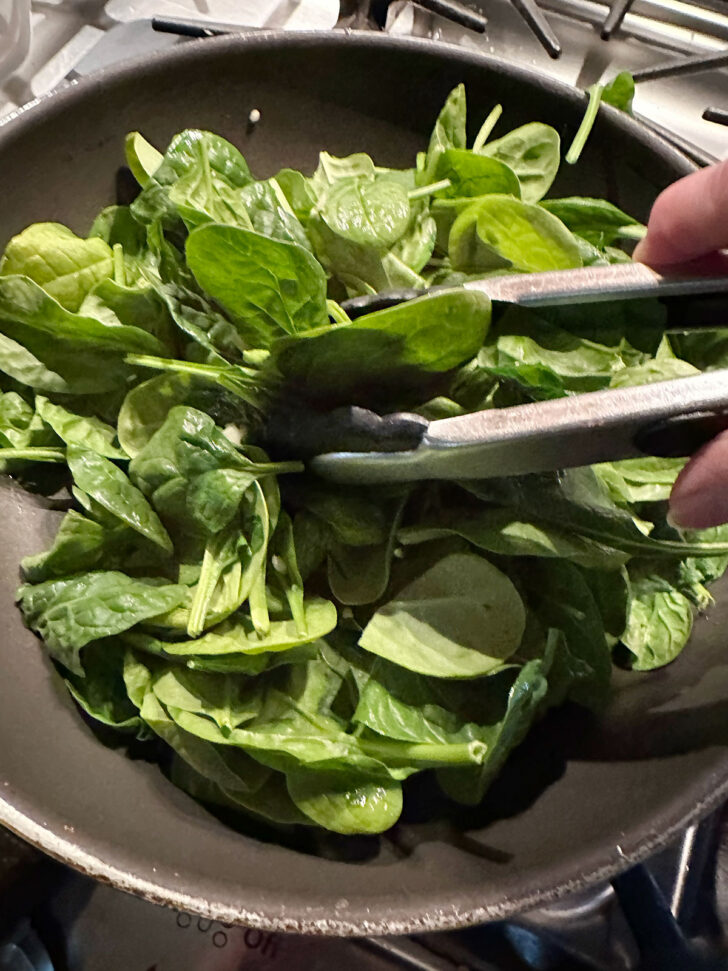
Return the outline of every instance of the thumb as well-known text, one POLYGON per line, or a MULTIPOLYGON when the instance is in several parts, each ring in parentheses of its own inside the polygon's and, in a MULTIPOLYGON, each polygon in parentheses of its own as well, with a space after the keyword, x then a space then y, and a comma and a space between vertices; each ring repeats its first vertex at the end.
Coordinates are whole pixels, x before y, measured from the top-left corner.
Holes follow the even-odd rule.
POLYGON ((634 259, 656 267, 665 267, 672 264, 685 263, 728 246, 728 159, 720 164, 706 168, 681 179, 664 190, 656 200, 649 219, 647 236, 636 246, 634 259))

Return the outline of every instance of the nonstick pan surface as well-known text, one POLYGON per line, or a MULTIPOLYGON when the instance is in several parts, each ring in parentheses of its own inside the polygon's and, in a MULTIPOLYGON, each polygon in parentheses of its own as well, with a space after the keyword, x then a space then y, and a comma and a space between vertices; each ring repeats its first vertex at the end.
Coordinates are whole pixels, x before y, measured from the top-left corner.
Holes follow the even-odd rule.
MULTIPOLYGON (((728 586, 715 585, 716 606, 696 626, 692 643, 676 663, 651 674, 619 674, 613 704, 598 721, 575 709, 550 715, 515 754, 480 809, 466 813, 433 804, 427 787, 410 791, 407 819, 381 838, 279 835, 253 823, 240 833, 177 790, 156 766, 99 740, 79 714, 38 641, 25 629, 13 603, 20 557, 47 546, 59 519, 48 503, 3 480, 0 500, 0 822, 57 858, 116 886, 194 913, 272 929, 333 934, 402 933, 452 927, 506 915, 602 880, 663 845, 728 793, 728 660, 725 650, 728 586)), ((321 149, 339 155, 365 150, 381 165, 409 165, 426 143, 433 121, 449 89, 465 81, 473 129, 498 101, 504 105, 503 131, 535 119, 557 126, 566 142, 574 135, 584 108, 584 97, 548 79, 460 49, 370 35, 262 35, 188 43, 162 55, 105 72, 37 104, 0 128, 0 242, 35 220, 59 220, 84 233, 97 210, 115 200, 115 174, 123 159, 123 134, 136 128, 161 147, 180 128, 203 126, 235 141, 261 178, 286 165, 311 170, 321 149), (253 107, 262 113, 252 132, 246 122, 253 107)), ((691 169, 685 159, 626 116, 607 108, 601 114, 580 165, 564 169, 553 193, 604 196, 643 219, 659 189, 691 169)))

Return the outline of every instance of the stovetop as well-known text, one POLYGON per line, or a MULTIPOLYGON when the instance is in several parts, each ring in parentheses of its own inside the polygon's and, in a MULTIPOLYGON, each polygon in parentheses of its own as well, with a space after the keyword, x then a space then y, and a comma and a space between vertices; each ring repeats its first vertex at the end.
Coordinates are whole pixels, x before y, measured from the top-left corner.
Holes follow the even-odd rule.
POLYGON ((674 845, 613 881, 510 920, 458 931, 404 938, 327 939, 276 934, 253 928, 237 927, 154 905, 92 881, 44 858, 9 835, 0 831, 0 971, 300 971, 325 971, 346 966, 347 971, 544 971, 717 971, 728 968, 728 815, 723 808, 699 825, 690 827, 674 845))
MULTIPOLYGON (((728 967, 728 810, 724 809, 686 831, 676 844, 612 882, 509 921, 461 931, 415 937, 346 941, 276 935, 250 928, 232 927, 184 913, 163 909, 75 874, 0 831, 0 971, 262 971, 346 968, 350 971, 388 971, 395 968, 425 971, 649 971, 695 971, 728 967)), ((471 33, 407 0, 134 0, 31 0, 33 36, 30 54, 18 71, 0 86, 0 118, 40 95, 121 59, 187 41, 182 36, 153 30, 152 16, 284 29, 379 29, 454 43, 535 68, 583 89, 624 69, 639 71, 685 55, 699 56, 726 50, 728 43, 728 3, 724 0, 635 0, 620 30, 606 43, 598 33, 609 7, 594 0, 539 0, 564 52, 557 61, 548 56, 509 0, 480 0, 467 4, 488 18, 484 34, 471 33)), ((728 128, 702 119, 705 107, 728 108, 728 76, 723 68, 638 84, 634 111, 648 123, 666 129, 673 140, 700 162, 728 156, 728 128)))

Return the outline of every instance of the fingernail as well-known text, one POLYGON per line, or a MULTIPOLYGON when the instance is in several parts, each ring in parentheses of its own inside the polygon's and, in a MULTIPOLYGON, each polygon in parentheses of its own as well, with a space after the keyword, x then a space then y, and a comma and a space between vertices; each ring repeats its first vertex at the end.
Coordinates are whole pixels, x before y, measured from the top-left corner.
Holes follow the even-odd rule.
POLYGON ((679 520, 679 513, 678 515, 671 505, 666 516, 666 521, 668 525, 674 529, 679 530, 685 528, 679 520))
POLYGON ((633 252, 633 260, 639 262, 644 262, 644 256, 648 253, 647 236, 643 239, 638 241, 633 252))

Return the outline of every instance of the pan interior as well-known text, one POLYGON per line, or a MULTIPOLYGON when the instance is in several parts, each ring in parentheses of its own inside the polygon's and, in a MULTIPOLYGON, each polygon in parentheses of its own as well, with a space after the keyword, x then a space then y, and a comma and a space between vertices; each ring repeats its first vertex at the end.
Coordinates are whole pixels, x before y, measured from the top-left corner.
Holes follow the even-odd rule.
MULTIPOLYGON (((83 721, 37 641, 25 630, 13 602, 20 557, 47 547, 58 520, 51 503, 4 480, 0 489, 0 599, 0 738, 0 819, 56 856, 127 889, 201 914, 274 928, 332 933, 379 933, 445 927, 503 915, 597 879, 654 849, 691 817, 722 797, 728 777, 728 668, 723 645, 728 609, 728 587, 715 586, 716 607, 696 625, 692 644, 672 666, 648 675, 621 674, 611 708, 600 721, 574 709, 556 713, 531 733, 477 811, 457 813, 434 802, 426 785, 411 796, 407 819, 381 838, 337 838, 329 834, 282 836, 253 823, 241 834, 176 790, 156 767, 95 736, 83 721)), ((311 170, 321 149, 339 156, 364 149, 381 165, 407 165, 425 144, 436 113, 452 86, 465 81, 474 130, 495 103, 503 103, 506 128, 538 119, 554 125, 568 142, 580 122, 585 100, 542 78, 460 50, 366 35, 304 35, 284 38, 263 34, 246 39, 223 39, 187 45, 152 61, 108 72, 33 108, 0 130, 0 167, 4 191, 0 242, 35 220, 58 220, 83 233, 100 207, 113 201, 125 132, 138 129, 159 146, 185 126, 217 131, 240 147, 257 176, 264 177, 284 165, 311 170), (250 132, 246 119, 254 107, 261 111, 261 122, 250 132)), ((603 196, 643 219, 659 189, 690 169, 687 161, 623 116, 603 111, 579 167, 563 171, 553 193, 603 196)))

